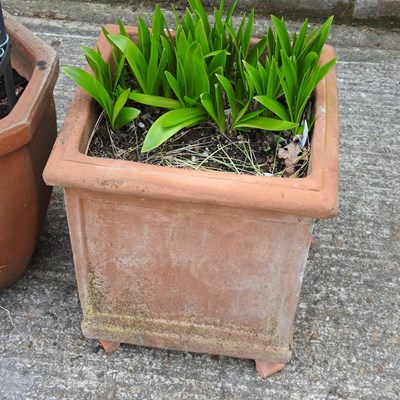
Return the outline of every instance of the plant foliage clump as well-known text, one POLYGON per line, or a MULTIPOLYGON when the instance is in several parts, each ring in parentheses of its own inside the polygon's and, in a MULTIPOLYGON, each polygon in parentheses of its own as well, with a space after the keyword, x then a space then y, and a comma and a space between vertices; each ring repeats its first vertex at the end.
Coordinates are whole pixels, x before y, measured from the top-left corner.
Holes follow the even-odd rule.
POLYGON ((332 23, 332 17, 325 21, 322 25, 308 33, 308 20, 305 21, 300 31, 290 36, 285 25, 285 21, 272 16, 272 24, 262 38, 253 42, 254 9, 242 18, 238 28, 234 27, 232 18, 236 5, 236 0, 224 16, 224 0, 215 10, 212 24, 200 0, 189 0, 189 6, 181 17, 173 8, 175 19, 174 30, 170 29, 160 8, 156 5, 151 28, 139 16, 137 40, 132 41, 120 20, 120 34, 109 34, 103 27, 103 32, 112 47, 113 58, 110 62, 104 60, 99 49, 82 48, 93 74, 75 67, 64 67, 63 71, 83 88, 102 106, 112 128, 116 132, 136 118, 140 112, 132 103, 159 108, 164 111, 147 132, 141 151, 147 152, 156 148, 183 129, 202 123, 211 123, 225 136, 239 131, 263 130, 268 131, 291 131, 293 136, 301 135, 305 125, 311 126, 313 121, 306 121, 305 110, 317 84, 335 64, 336 58, 322 65, 318 62, 332 23))

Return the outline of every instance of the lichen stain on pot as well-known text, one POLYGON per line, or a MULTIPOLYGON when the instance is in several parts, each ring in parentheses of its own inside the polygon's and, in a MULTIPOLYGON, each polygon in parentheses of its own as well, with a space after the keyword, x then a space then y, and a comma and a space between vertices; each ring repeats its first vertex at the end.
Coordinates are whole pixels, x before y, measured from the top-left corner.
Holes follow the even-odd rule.
POLYGON ((146 316, 123 316, 114 314, 104 313, 92 317, 87 315, 83 322, 82 327, 85 335, 92 338, 101 338, 115 341, 117 337, 121 342, 125 343, 186 351, 203 352, 249 358, 256 358, 262 354, 267 360, 278 362, 286 362, 290 358, 291 352, 289 348, 271 338, 261 336, 255 332, 245 331, 238 331, 237 327, 224 324, 209 324, 207 320, 191 323, 190 319, 183 321, 173 321, 169 319, 160 320, 147 318, 146 316), (198 328, 203 325, 203 329, 198 328))
POLYGON ((104 188, 116 189, 122 185, 123 185, 124 181, 120 179, 102 179, 98 181, 99 185, 104 188))
POLYGON ((89 265, 88 284, 88 296, 90 300, 90 310, 86 311, 93 313, 99 312, 103 312, 107 307, 107 303, 108 301, 104 294, 106 287, 105 282, 95 273, 93 269, 89 265))

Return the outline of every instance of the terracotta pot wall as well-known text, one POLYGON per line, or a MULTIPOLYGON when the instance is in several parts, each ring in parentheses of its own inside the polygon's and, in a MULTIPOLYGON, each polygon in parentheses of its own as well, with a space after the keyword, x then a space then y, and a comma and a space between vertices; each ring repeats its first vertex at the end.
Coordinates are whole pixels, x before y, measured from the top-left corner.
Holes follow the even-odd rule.
POLYGON ((43 182, 42 173, 56 136, 57 130, 53 90, 58 74, 58 60, 54 50, 35 37, 25 28, 13 20, 5 13, 7 27, 12 45, 11 54, 12 66, 21 75, 31 80, 11 113, 0 122, 0 289, 8 286, 21 276, 26 269, 33 252, 45 214, 52 189, 43 182), (45 69, 41 69, 35 64, 39 61, 45 62, 45 69))

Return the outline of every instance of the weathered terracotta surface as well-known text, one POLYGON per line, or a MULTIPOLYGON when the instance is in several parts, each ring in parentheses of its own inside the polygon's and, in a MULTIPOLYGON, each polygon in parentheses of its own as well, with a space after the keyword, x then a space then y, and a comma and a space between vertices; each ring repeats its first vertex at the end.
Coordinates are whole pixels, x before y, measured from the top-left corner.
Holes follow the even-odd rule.
MULTIPOLYGON (((313 141, 310 172, 306 178, 293 179, 247 176, 221 172, 199 172, 154 166, 124 161, 89 157, 84 154, 98 111, 97 106, 82 90, 78 89, 44 174, 47 183, 64 187, 68 218, 83 316, 82 328, 85 335, 114 343, 116 348, 119 342, 256 359, 259 375, 266 376, 281 369, 290 358, 294 319, 311 237, 312 226, 315 218, 330 218, 336 214, 338 203, 338 113, 336 76, 333 70, 319 85, 316 93, 318 114, 313 141)), ((334 50, 328 46, 324 48, 323 61, 334 57, 334 50)), ((110 53, 104 38, 100 37, 98 43, 104 55, 110 53)))
POLYGON ((46 211, 52 188, 44 184, 42 173, 57 133, 54 101, 52 92, 58 75, 58 59, 55 51, 4 12, 6 24, 12 45, 11 59, 13 68, 29 80, 28 86, 12 111, 8 116, 0 120, 0 289, 9 286, 23 274, 31 258, 46 211))

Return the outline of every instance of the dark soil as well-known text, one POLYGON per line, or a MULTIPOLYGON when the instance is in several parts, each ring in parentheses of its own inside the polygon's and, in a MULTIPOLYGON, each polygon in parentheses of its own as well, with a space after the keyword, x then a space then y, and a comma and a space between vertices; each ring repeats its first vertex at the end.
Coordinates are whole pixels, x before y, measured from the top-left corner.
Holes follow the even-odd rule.
MULTIPOLYGON (((8 106, 7 97, 5 86, 4 78, 2 75, 0 78, 0 119, 1 119, 8 115, 10 111, 8 106)), ((18 100, 22 94, 28 83, 28 82, 24 77, 20 76, 16 70, 13 70, 14 79, 14 83, 16 98, 18 102, 18 100)))
POLYGON ((309 150, 308 142, 303 150, 299 148, 298 156, 304 155, 303 159, 288 167, 288 160, 280 158, 278 150, 283 148, 293 142, 290 132, 282 132, 278 133, 255 130, 248 132, 238 132, 222 134, 210 124, 199 125, 176 134, 160 147, 148 153, 140 153, 140 149, 146 134, 152 123, 159 115, 150 114, 144 108, 137 119, 117 133, 112 132, 105 118, 101 119, 89 147, 88 155, 97 157, 130 160, 156 165, 203 170, 214 170, 256 175, 299 176, 305 176, 307 168, 309 150))

